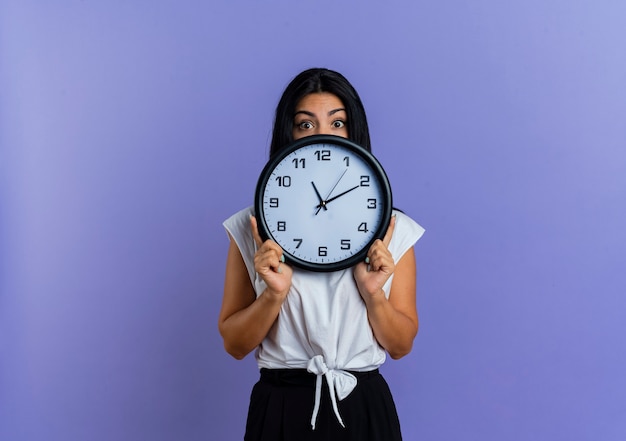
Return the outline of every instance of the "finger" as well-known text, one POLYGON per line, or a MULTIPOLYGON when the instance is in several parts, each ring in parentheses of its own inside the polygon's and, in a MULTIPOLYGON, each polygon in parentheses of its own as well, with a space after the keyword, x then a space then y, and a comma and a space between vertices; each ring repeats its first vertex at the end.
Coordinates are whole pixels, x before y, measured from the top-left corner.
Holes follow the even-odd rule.
POLYGON ((370 253, 368 264, 368 270, 371 271, 377 271, 381 268, 383 260, 379 257, 379 253, 374 252, 370 253))
POLYGON ((258 249, 262 246, 263 242, 258 231, 258 225, 255 217, 256 216, 250 215, 250 222, 252 234, 258 249))
POLYGON ((393 258, 387 246, 381 240, 377 240, 372 246, 368 252, 368 256, 365 262, 370 265, 370 270, 376 271, 387 268, 392 268, 394 264, 393 258))
POLYGON ((259 254, 255 262, 255 267, 259 273, 264 272, 267 268, 275 272, 278 272, 278 268, 280 268, 281 263, 280 259, 277 254, 274 250, 267 250, 269 251, 259 254))
POLYGON ((394 213, 391 218, 389 226, 385 235, 382 240, 382 241, 387 248, 390 243, 393 235, 393 234, 395 227, 396 220, 396 216, 394 213))
POLYGON ((250 217, 250 221, 253 237, 257 246, 258 253, 262 253, 262 256, 258 256, 254 259, 258 259, 260 267, 266 267, 271 269, 276 272, 281 273, 280 265, 285 262, 285 259, 282 248, 276 243, 270 240, 263 242, 258 231, 258 226, 256 218, 251 215, 250 217))

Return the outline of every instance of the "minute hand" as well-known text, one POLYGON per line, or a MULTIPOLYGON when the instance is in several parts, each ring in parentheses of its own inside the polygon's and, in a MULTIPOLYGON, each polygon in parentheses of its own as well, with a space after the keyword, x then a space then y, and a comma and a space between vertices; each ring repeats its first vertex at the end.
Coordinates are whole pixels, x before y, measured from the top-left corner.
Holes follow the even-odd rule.
POLYGON ((328 204, 330 202, 354 190, 360 187, 360 185, 357 185, 353 187, 319 204, 316 208, 321 208, 324 204, 324 206, 328 204))

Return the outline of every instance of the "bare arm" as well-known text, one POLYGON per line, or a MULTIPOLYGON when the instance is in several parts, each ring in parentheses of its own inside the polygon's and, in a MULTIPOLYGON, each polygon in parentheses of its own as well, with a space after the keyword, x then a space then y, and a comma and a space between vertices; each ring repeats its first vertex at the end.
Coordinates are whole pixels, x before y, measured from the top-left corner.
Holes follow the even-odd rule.
POLYGON ((413 342, 418 330, 418 318, 416 306, 416 268, 413 247, 405 253, 396 265, 388 249, 395 225, 394 217, 386 234, 382 241, 376 241, 368 251, 369 264, 361 263, 356 266, 354 272, 359 291, 366 304, 369 320, 377 340, 388 352, 392 358, 396 359, 408 354, 412 348, 413 342), (390 295, 387 299, 382 288, 391 275, 394 274, 390 295))
POLYGON ((292 270, 288 266, 281 262, 282 250, 275 242, 270 241, 262 242, 259 236, 255 219, 251 217, 251 229, 259 250, 255 255, 255 269, 267 284, 266 290, 257 298, 239 249, 232 237, 227 258, 223 300, 218 322, 219 331, 223 338, 226 351, 235 358, 241 359, 258 346, 265 337, 276 320, 283 302, 291 285, 292 270))

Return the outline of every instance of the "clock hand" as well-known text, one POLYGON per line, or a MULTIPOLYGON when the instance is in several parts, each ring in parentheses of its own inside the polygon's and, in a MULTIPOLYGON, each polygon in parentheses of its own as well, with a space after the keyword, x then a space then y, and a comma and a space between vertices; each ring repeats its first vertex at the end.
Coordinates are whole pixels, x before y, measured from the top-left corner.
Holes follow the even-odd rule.
POLYGON ((326 197, 326 201, 329 198, 333 191, 339 183, 347 171, 348 169, 346 168, 340 176, 337 181, 331 189, 326 197))
MULTIPOLYGON (((347 167, 341 174, 336 182, 328 193, 328 194, 325 199, 328 199, 347 171, 347 167)), ((317 215, 321 209, 323 207, 326 211, 327 209, 326 205, 325 207, 327 201, 323 200, 325 201, 320 201, 320 205, 316 206, 317 210, 315 214, 317 215)))
MULTIPOLYGON (((324 208, 324 210, 327 210, 326 204, 324 200, 322 198, 318 190, 313 181, 311 181, 311 183, 317 196, 319 200, 320 205, 319 203, 318 207, 324 208)), ((317 214, 319 211, 319 210, 315 213, 317 214)))
POLYGON ((327 207, 325 206, 328 201, 328 199, 343 177, 346 173, 348 169, 346 168, 341 174, 336 182, 328 193, 327 197, 326 195, 326 200, 320 202, 320 205, 317 206, 318 210, 316 211, 316 215, 318 214, 321 209, 322 205, 327 211, 327 207))
POLYGON ((357 185, 327 200, 320 203, 316 208, 321 209, 321 207, 327 208, 326 205, 330 202, 360 187, 360 185, 357 185))

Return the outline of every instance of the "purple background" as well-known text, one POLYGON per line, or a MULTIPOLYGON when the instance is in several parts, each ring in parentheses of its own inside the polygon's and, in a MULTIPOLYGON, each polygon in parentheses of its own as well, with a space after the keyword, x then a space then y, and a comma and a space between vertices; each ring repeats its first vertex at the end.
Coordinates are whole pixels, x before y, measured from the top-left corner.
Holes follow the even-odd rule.
POLYGON ((416 248, 421 328, 411 355, 383 367, 396 399, 406 440, 559 440, 624 441, 626 435, 626 4, 622 0, 438 1, 345 2, 332 1, 69 1, 1 0, 0 17, 0 440, 240 440, 242 436, 250 389, 257 377, 253 356, 237 362, 224 352, 216 323, 221 298, 227 239, 220 222, 251 202, 256 179, 266 159, 274 106, 287 82, 304 67, 325 66, 344 72, 361 94, 369 116, 375 152, 389 173, 397 205, 428 229, 416 248))

